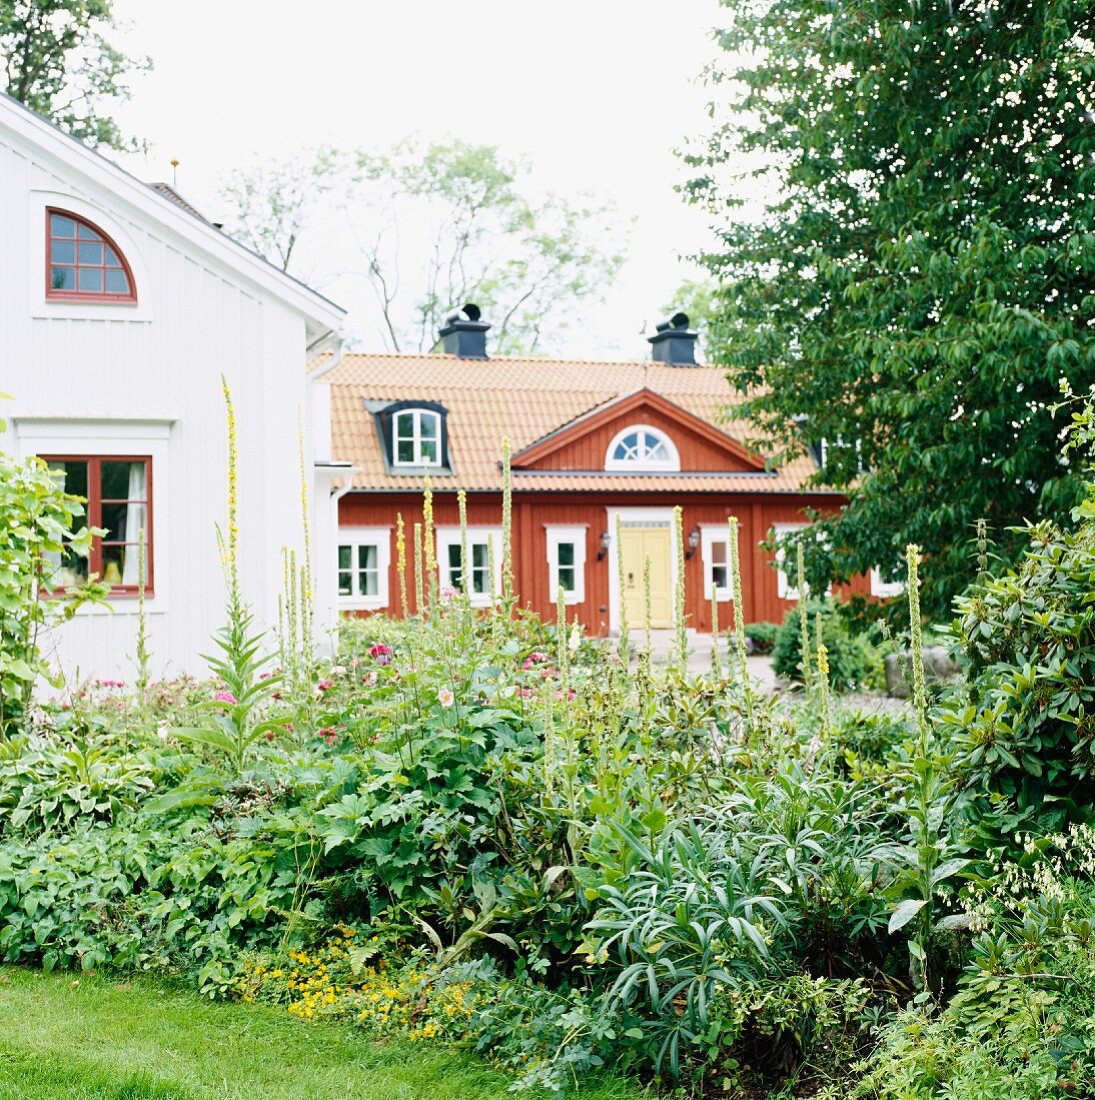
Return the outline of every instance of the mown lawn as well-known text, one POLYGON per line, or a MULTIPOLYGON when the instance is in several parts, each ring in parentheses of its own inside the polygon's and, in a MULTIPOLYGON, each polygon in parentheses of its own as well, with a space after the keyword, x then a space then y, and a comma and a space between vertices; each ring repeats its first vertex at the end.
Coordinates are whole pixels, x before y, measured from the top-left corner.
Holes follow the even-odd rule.
MULTIPOLYGON (((146 980, 119 982, 96 976, 53 974, 0 966, 0 1100, 204 1100, 209 1097, 236 1100, 491 1100, 508 1096, 509 1079, 473 1057, 420 1043, 374 1045, 348 1027, 297 1022, 273 1007, 207 1002, 192 993, 146 980)), ((637 1100, 646 1095, 639 1087, 619 1080, 589 1084, 579 1094, 582 1100, 637 1100)))

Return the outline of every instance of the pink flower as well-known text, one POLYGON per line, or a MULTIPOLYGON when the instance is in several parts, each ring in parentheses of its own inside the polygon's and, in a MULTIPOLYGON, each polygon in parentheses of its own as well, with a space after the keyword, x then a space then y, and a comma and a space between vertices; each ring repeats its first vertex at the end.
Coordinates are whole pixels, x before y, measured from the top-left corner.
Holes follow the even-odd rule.
POLYGON ((325 740, 328 745, 333 745, 336 741, 338 737, 338 730, 334 727, 324 727, 317 730, 317 734, 325 740))
POLYGON ((333 665, 330 671, 332 675, 336 676, 345 674, 347 670, 345 666, 341 665, 333 665))
POLYGON ((213 697, 214 701, 231 705, 236 705, 237 701, 233 694, 226 690, 222 690, 215 693, 213 697))
POLYGON ((442 707, 449 707, 453 705, 454 701, 454 693, 448 688, 441 688, 438 692, 438 701, 442 707))
POLYGON ((456 594, 456 588, 449 586, 443 586, 440 590, 440 595, 442 599, 451 600, 455 598, 456 594))
POLYGON ((532 651, 526 658, 522 666, 525 671, 529 670, 538 665, 548 661, 548 655, 539 651, 532 651))
POLYGON ((102 688, 116 688, 120 689, 125 687, 125 683, 122 681, 111 679, 99 679, 97 682, 98 686, 102 688))
POLYGON ((385 666, 391 664, 391 659, 392 651, 390 647, 382 643, 376 643, 370 647, 368 652, 370 657, 378 663, 385 666))
POLYGON ((323 679, 317 682, 317 690, 322 693, 331 689, 334 685, 334 681, 329 679, 323 679))

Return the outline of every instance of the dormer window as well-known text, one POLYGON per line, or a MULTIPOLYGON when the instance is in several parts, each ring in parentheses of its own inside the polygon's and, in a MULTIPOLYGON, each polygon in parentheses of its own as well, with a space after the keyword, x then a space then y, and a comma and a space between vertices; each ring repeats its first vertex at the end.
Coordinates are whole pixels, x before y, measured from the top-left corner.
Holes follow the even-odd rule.
POLYGON ((415 399, 395 401, 368 398, 364 405, 373 416, 386 467, 390 474, 408 475, 433 473, 452 474, 448 442, 447 410, 441 403, 415 399))
POLYGON ((678 452, 671 439, 658 429, 644 425, 637 425, 625 429, 615 436, 608 447, 605 463, 605 470, 640 472, 680 471, 680 462, 678 452))
POLYGON ((135 303, 137 299, 133 276, 125 257, 112 239, 92 223, 72 213, 56 209, 47 209, 47 244, 46 297, 51 300, 117 303, 135 303))
POLYGON ((393 466, 438 467, 442 464, 442 451, 441 442, 442 418, 439 412, 428 409, 414 408, 397 412, 392 415, 393 455, 393 466))

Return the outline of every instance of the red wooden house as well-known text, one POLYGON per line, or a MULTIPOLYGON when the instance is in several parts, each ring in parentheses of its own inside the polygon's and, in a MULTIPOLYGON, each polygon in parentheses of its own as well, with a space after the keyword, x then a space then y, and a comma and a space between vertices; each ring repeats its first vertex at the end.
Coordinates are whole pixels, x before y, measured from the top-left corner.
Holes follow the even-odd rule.
POLYGON ((652 628, 669 627, 678 565, 672 546, 673 507, 681 505, 686 543, 685 588, 689 626, 704 632, 711 630, 710 591, 716 585, 723 629, 730 621, 727 518, 738 516, 742 542, 743 601, 747 621, 779 621, 798 596, 762 545, 772 529, 805 524, 804 508, 838 509, 844 498, 804 487, 816 467, 808 449, 787 465, 774 469, 740 442, 746 426, 723 419, 731 394, 721 368, 696 365, 688 319, 680 314, 650 338, 654 358, 644 362, 589 362, 486 357, 486 325, 471 305, 442 328, 443 354, 348 354, 330 371, 332 451, 336 459, 353 464, 352 479, 338 506, 338 597, 343 611, 400 613, 394 530, 401 514, 407 531, 408 558, 414 524, 421 523, 426 475, 433 490, 440 585, 458 587, 462 582, 457 490, 467 491, 469 578, 473 601, 486 604, 493 588, 488 568, 501 569, 502 439, 509 438, 512 451, 512 532, 514 588, 522 603, 549 617, 561 585, 569 610, 594 635, 617 630, 624 606, 631 627, 644 626, 643 566, 650 558, 652 628), (622 544, 615 547, 618 518, 622 544))

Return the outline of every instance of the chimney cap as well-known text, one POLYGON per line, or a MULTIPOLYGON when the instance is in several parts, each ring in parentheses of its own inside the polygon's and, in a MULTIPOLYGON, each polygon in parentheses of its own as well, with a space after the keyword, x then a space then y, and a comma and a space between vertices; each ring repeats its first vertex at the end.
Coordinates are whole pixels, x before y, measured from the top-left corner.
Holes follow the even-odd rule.
POLYGON ((647 338, 652 347, 653 360, 673 366, 697 366, 695 355, 695 344, 699 333, 689 328, 690 320, 686 313, 677 312, 668 320, 657 324, 655 334, 647 338))
POLYGON ((688 315, 682 312, 677 312, 671 318, 656 325, 656 331, 660 333, 672 330, 687 330, 690 322, 688 315))
POLYGON ((473 303, 467 303, 447 317, 443 329, 455 326, 463 326, 469 323, 480 323, 482 314, 479 307, 473 303))
POLYGON ((466 303, 463 307, 449 315, 439 332, 445 353, 471 359, 487 359, 485 333, 492 327, 489 322, 481 321, 481 309, 475 303, 466 303))

